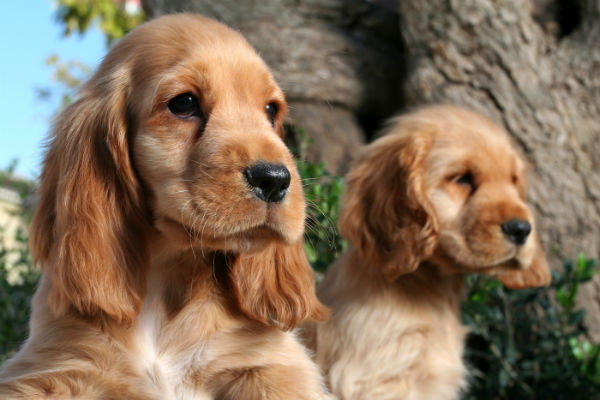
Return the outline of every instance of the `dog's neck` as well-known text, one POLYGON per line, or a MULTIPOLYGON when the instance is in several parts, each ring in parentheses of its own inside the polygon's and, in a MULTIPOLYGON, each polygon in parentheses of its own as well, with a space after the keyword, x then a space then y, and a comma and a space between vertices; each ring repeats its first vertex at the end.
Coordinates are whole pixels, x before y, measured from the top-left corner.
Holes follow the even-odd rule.
POLYGON ((185 351, 196 348, 199 343, 203 343, 216 333, 226 329, 235 329, 239 323, 235 307, 227 293, 227 256, 222 253, 188 249, 184 251, 174 252, 162 252, 158 246, 153 255, 147 281, 148 282, 144 304, 131 332, 131 347, 140 354, 149 350, 143 346, 148 346, 155 352, 185 351))
POLYGON ((391 296, 403 298, 400 304, 408 304, 431 309, 438 313, 445 310, 460 320, 460 306, 463 298, 465 273, 459 271, 448 273, 454 269, 448 269, 432 260, 424 262, 413 272, 401 275, 393 281, 386 279, 375 266, 361 258, 355 248, 351 248, 331 267, 332 271, 328 273, 322 285, 329 287, 318 291, 323 297, 325 304, 332 304, 336 302, 334 298, 342 291, 363 299, 358 301, 365 301, 369 298, 391 296), (337 282, 344 282, 344 287, 335 288, 337 282))
POLYGON ((421 263, 415 271, 401 276, 394 281, 389 283, 391 290, 400 291, 413 302, 422 302, 430 305, 439 311, 446 309, 451 312, 460 319, 460 308, 464 290, 464 281, 465 275, 462 273, 448 273, 446 269, 432 261, 426 261, 421 263))
POLYGON ((186 306, 196 301, 207 301, 212 298, 216 301, 225 301, 227 297, 223 293, 228 290, 228 269, 234 261, 234 255, 212 250, 190 247, 174 251, 168 246, 157 245, 152 251, 151 258, 151 264, 147 279, 146 299, 153 297, 162 303, 169 317, 172 318, 186 306))

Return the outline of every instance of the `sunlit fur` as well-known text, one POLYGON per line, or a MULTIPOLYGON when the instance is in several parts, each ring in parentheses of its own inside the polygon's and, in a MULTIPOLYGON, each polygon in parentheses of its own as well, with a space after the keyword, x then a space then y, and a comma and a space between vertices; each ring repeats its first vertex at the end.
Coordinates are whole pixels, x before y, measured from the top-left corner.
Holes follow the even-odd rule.
POLYGON ((545 258, 534 231, 521 247, 506 240, 499 224, 513 218, 525 219, 533 225, 533 216, 525 201, 526 188, 524 163, 512 147, 506 133, 481 115, 451 106, 430 106, 392 120, 383 136, 367 147, 347 176, 347 187, 339 224, 340 232, 354 244, 329 270, 318 290, 319 298, 332 309, 332 317, 327 323, 305 325, 304 333, 334 393, 342 399, 428 399, 433 400, 456 399, 460 389, 465 387, 466 375, 462 359, 465 328, 461 323, 460 310, 464 274, 474 272, 496 275, 511 289, 548 284, 550 277, 545 258), (456 179, 467 172, 471 172, 475 183, 474 191, 456 179))
POLYGON ((218 23, 197 15, 166 16, 137 28, 111 50, 94 76, 82 89, 78 100, 62 112, 55 123, 41 178, 38 205, 31 227, 31 246, 35 260, 42 267, 43 279, 33 301, 30 338, 0 373, 0 399, 320 399, 326 396, 317 367, 289 329, 306 319, 322 319, 327 313, 314 294, 313 279, 302 242, 305 211, 304 197, 293 160, 279 133, 286 106, 284 96, 263 61, 239 34, 218 23), (258 160, 282 164, 292 173, 288 195, 280 203, 267 203, 254 196, 242 172, 258 160), (169 111, 168 102, 181 93, 192 93, 200 100, 203 117, 182 118, 169 111), (280 108, 273 127, 264 107, 274 101, 280 108))

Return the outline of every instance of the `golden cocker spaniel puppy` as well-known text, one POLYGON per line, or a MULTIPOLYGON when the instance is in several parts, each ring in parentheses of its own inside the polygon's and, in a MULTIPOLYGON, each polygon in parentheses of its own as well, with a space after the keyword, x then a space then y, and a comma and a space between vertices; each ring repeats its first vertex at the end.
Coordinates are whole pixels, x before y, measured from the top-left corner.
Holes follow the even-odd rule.
POLYGON ((461 324, 460 308, 464 274, 481 273, 495 275, 510 288, 522 288, 547 284, 550 279, 549 269, 536 235, 533 215, 525 201, 527 187, 524 163, 511 145, 507 134, 489 120, 473 112, 451 106, 431 106, 392 120, 386 134, 368 146, 347 176, 347 186, 339 224, 340 232, 354 244, 330 269, 317 291, 319 299, 332 309, 331 320, 322 324, 309 324, 305 333, 333 392, 342 400, 423 399, 456 399, 460 388, 465 386, 465 369, 462 359, 466 328, 461 324))
POLYGON ((240 34, 221 24, 199 16, 184 14, 159 18, 137 28, 113 47, 91 80, 82 88, 79 99, 60 114, 55 124, 40 183, 38 206, 31 227, 31 245, 35 260, 42 266, 43 279, 33 301, 29 340, 0 373, 0 399, 320 399, 326 396, 319 372, 290 329, 305 319, 322 319, 327 313, 314 294, 312 273, 303 251, 304 197, 295 164, 279 133, 286 108, 285 98, 266 65, 240 34))

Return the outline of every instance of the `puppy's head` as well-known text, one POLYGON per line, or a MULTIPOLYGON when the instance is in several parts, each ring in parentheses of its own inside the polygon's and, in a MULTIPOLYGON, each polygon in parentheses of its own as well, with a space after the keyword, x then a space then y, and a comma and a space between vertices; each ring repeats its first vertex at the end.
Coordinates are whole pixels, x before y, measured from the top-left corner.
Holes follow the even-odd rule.
POLYGON ((550 277, 548 266, 536 236, 533 216, 525 201, 527 187, 524 163, 511 145, 508 136, 495 124, 478 114, 455 107, 435 106, 422 109, 392 121, 386 135, 369 146, 348 177, 346 204, 340 218, 340 231, 351 239, 365 259, 374 260, 390 280, 416 269, 420 262, 431 259, 442 267, 459 271, 484 272, 498 276, 507 286, 515 288, 548 284, 550 277))
MULTIPOLYGON (((173 249, 185 250, 195 246, 205 253, 215 251, 263 257, 273 275, 285 270, 286 279, 297 280, 281 300, 277 291, 280 286, 268 284, 264 296, 253 300, 286 305, 295 294, 306 303, 298 316, 277 307, 264 306, 277 319, 279 310, 285 325, 289 326, 305 317, 320 314, 320 306, 313 294, 311 272, 305 258, 297 250, 302 241, 305 207, 300 181, 291 155, 281 139, 282 118, 286 111, 285 99, 267 67, 241 35, 218 23, 199 16, 177 15, 160 18, 137 28, 111 50, 97 72, 82 90, 80 99, 60 115, 54 130, 55 137, 49 150, 41 180, 41 200, 32 225, 32 243, 35 256, 47 266, 52 282, 50 302, 59 313, 74 305, 77 311, 88 314, 100 310, 119 320, 130 320, 139 309, 144 291, 147 235, 153 230, 161 232, 173 249)), ((239 257, 231 272, 233 284, 246 285, 236 271, 249 257, 239 257)), ((247 276, 256 286, 263 283, 254 276, 247 276)), ((249 315, 255 319, 266 320, 265 315, 249 315)), ((243 291, 233 291, 243 297, 243 291)))

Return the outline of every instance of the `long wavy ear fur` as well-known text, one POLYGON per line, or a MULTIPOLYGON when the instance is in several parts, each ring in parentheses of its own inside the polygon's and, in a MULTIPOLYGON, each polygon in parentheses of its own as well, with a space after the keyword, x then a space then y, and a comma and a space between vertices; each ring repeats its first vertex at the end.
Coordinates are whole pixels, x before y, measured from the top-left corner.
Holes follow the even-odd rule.
POLYGON ((346 190, 342 209, 339 220, 340 233, 354 244, 362 258, 379 268, 387 279, 393 280, 402 274, 414 271, 423 260, 431 255, 438 241, 439 231, 437 217, 425 193, 424 171, 422 164, 430 146, 430 137, 413 132, 394 132, 402 126, 397 126, 388 134, 369 145, 346 178, 346 190))
POLYGON ((125 90, 127 85, 116 78, 111 80, 98 73, 83 89, 81 98, 61 113, 56 122, 40 181, 38 205, 31 226, 31 246, 35 262, 41 263, 43 272, 50 281, 49 303, 54 312, 59 315, 72 311, 85 315, 94 315, 102 312, 120 322, 131 322, 141 308, 145 287, 143 269, 145 254, 146 211, 143 204, 141 190, 131 164, 128 144, 125 90))
POLYGON ((328 311, 318 300, 315 293, 314 276, 305 254, 303 241, 299 240, 296 244, 290 245, 275 243, 270 244, 263 250, 257 253, 240 255, 230 270, 230 278, 234 295, 239 309, 247 316, 264 324, 291 329, 307 319, 322 320, 327 319, 328 311))

